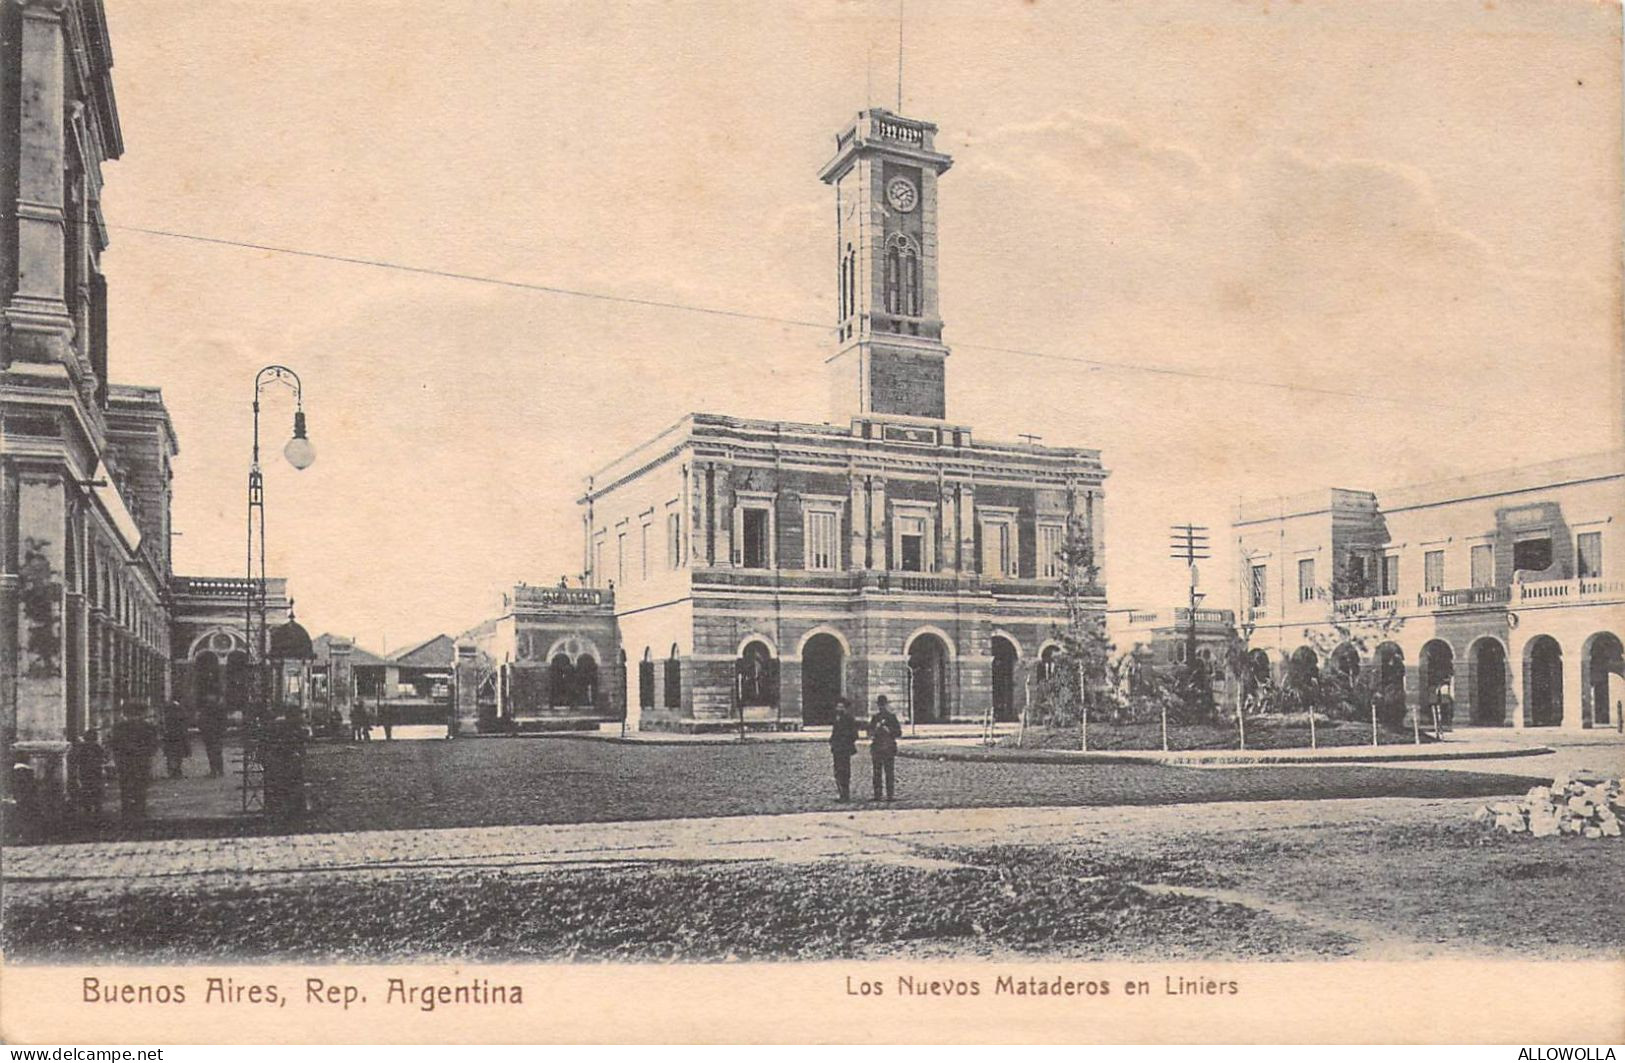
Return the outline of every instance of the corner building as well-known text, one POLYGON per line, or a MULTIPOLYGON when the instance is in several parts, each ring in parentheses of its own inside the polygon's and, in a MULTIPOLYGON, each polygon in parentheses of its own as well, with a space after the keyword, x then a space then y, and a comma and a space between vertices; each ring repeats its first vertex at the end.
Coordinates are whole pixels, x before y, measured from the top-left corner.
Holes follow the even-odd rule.
POLYGON ((1619 573, 1625 523, 1625 453, 1618 450, 1374 492, 1334 488, 1292 497, 1243 502, 1233 528, 1241 569, 1239 609, 1259 672, 1368 676, 1424 719, 1442 693, 1449 692, 1458 725, 1573 728, 1618 727, 1625 698, 1625 581, 1619 573))
MULTIPOLYGON (((924 722, 1017 718, 1064 612, 1057 600, 1058 556, 1070 518, 1080 520, 1103 563, 1104 468, 1096 450, 986 442, 946 416, 946 347, 937 289, 939 180, 953 161, 933 147, 936 126, 876 109, 863 112, 836 137, 836 154, 818 175, 835 192, 837 317, 829 369, 833 422, 817 425, 693 413, 590 477, 583 498, 584 574, 613 616, 619 675, 603 689, 623 691, 631 726, 663 730, 766 729, 828 724, 836 697, 848 696, 859 713, 885 693, 903 718, 924 722)), ((507 665, 546 668, 546 659, 507 665)), ((510 703, 515 715, 539 709, 510 703)), ((1104 613, 1104 588, 1092 597, 1104 613)))

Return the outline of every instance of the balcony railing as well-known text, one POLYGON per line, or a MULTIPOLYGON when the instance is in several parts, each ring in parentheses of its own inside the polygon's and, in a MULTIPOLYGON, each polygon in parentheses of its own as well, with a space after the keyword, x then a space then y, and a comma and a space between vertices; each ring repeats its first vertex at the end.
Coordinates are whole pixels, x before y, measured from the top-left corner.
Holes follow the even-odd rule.
MULTIPOLYGON (((897 570, 817 571, 786 569, 701 568, 695 571, 695 584, 718 586, 765 586, 776 585, 834 591, 863 591, 885 593, 946 595, 982 595, 1036 597, 1054 597, 1057 593, 1056 580, 1006 577, 986 577, 974 572, 920 572, 897 570)), ((1088 592, 1088 596, 1105 597, 1104 585, 1097 585, 1088 592)))
POLYGON ((1333 615, 1339 619, 1383 613, 1391 613, 1399 610, 1400 598, 1396 595, 1387 595, 1361 598, 1335 600, 1333 604, 1333 615))
POLYGON ((514 607, 572 606, 595 606, 613 604, 613 592, 606 589, 592 588, 536 587, 521 586, 514 589, 513 602, 514 607))
POLYGON ((1510 600, 1511 592, 1509 587, 1489 586, 1422 592, 1416 602, 1421 608, 1466 608, 1505 604, 1510 600))
POLYGON ((1625 579, 1582 578, 1578 579, 1516 583, 1513 588, 1513 600, 1519 603, 1544 603, 1595 599, 1625 595, 1625 579))
POLYGON ((878 116, 874 119, 873 130, 878 136, 916 147, 924 147, 925 131, 923 127, 904 121, 878 116))
MULTIPOLYGON (((1485 586, 1423 592, 1415 596, 1415 608, 1421 610, 1467 610, 1510 605, 1580 603, 1625 596, 1625 579, 1584 578, 1516 583, 1510 586, 1485 586)), ((1402 605, 1399 595, 1336 600, 1333 604, 1333 616, 1340 619, 1398 611, 1402 605)))

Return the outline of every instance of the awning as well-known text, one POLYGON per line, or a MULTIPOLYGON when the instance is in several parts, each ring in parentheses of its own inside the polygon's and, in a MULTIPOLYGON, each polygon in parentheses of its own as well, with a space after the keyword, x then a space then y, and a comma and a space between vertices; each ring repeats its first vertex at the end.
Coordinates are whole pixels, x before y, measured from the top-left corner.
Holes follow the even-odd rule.
POLYGON ((114 526, 124 540, 130 552, 134 554, 139 548, 142 538, 142 532, 123 501, 113 478, 104 462, 99 461, 92 479, 95 485, 92 490, 108 514, 114 526))

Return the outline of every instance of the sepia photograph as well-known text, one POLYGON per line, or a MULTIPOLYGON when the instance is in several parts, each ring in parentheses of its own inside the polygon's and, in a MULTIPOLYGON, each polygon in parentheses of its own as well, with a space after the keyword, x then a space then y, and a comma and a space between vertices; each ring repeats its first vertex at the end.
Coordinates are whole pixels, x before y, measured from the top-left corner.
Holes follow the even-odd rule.
POLYGON ((8 1042, 1236 1040, 1625 1040, 1625 358, 1621 312, 1622 16, 1612 0, 449 0, 0 0, 0 817, 0 1038, 8 1042))

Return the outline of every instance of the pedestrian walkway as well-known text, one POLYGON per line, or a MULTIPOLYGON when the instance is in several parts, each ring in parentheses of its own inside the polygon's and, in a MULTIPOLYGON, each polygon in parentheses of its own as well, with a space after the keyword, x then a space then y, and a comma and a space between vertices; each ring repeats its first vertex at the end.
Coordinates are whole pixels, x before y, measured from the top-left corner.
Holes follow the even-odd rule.
POLYGON ((147 888, 266 886, 310 881, 311 876, 450 874, 479 868, 519 874, 569 867, 705 861, 811 861, 848 858, 917 864, 925 847, 1071 843, 1103 837, 1168 836, 1191 832, 1242 832, 1369 822, 1394 823, 1466 816, 1476 802, 1470 798, 1363 798, 1342 800, 1256 802, 1217 810, 1208 804, 1073 808, 897 809, 860 802, 849 811, 607 823, 365 832, 36 846, 9 850, 0 876, 6 889, 100 895, 147 888))
MULTIPOLYGON (((607 741, 646 745, 724 745, 759 742, 829 742, 831 726, 809 726, 794 730, 772 731, 746 731, 743 738, 737 730, 698 733, 628 730, 624 732, 618 724, 602 724, 594 731, 561 731, 528 733, 526 737, 607 741)), ((923 740, 982 740, 989 732, 986 723, 968 722, 903 724, 905 737, 923 740)), ((992 725, 992 732, 996 737, 1016 733, 1020 724, 1001 722, 992 725)))
POLYGON ((1407 744, 1254 750, 1226 749, 1174 751, 1152 750, 1114 750, 1086 751, 1055 749, 988 748, 980 739, 940 739, 910 743, 899 750, 904 757, 929 759, 936 758, 1014 763, 1155 763, 1180 766, 1224 766, 1300 764, 1358 764, 1479 760, 1552 754, 1555 750, 1543 745, 1488 740, 1432 742, 1419 745, 1407 744))

